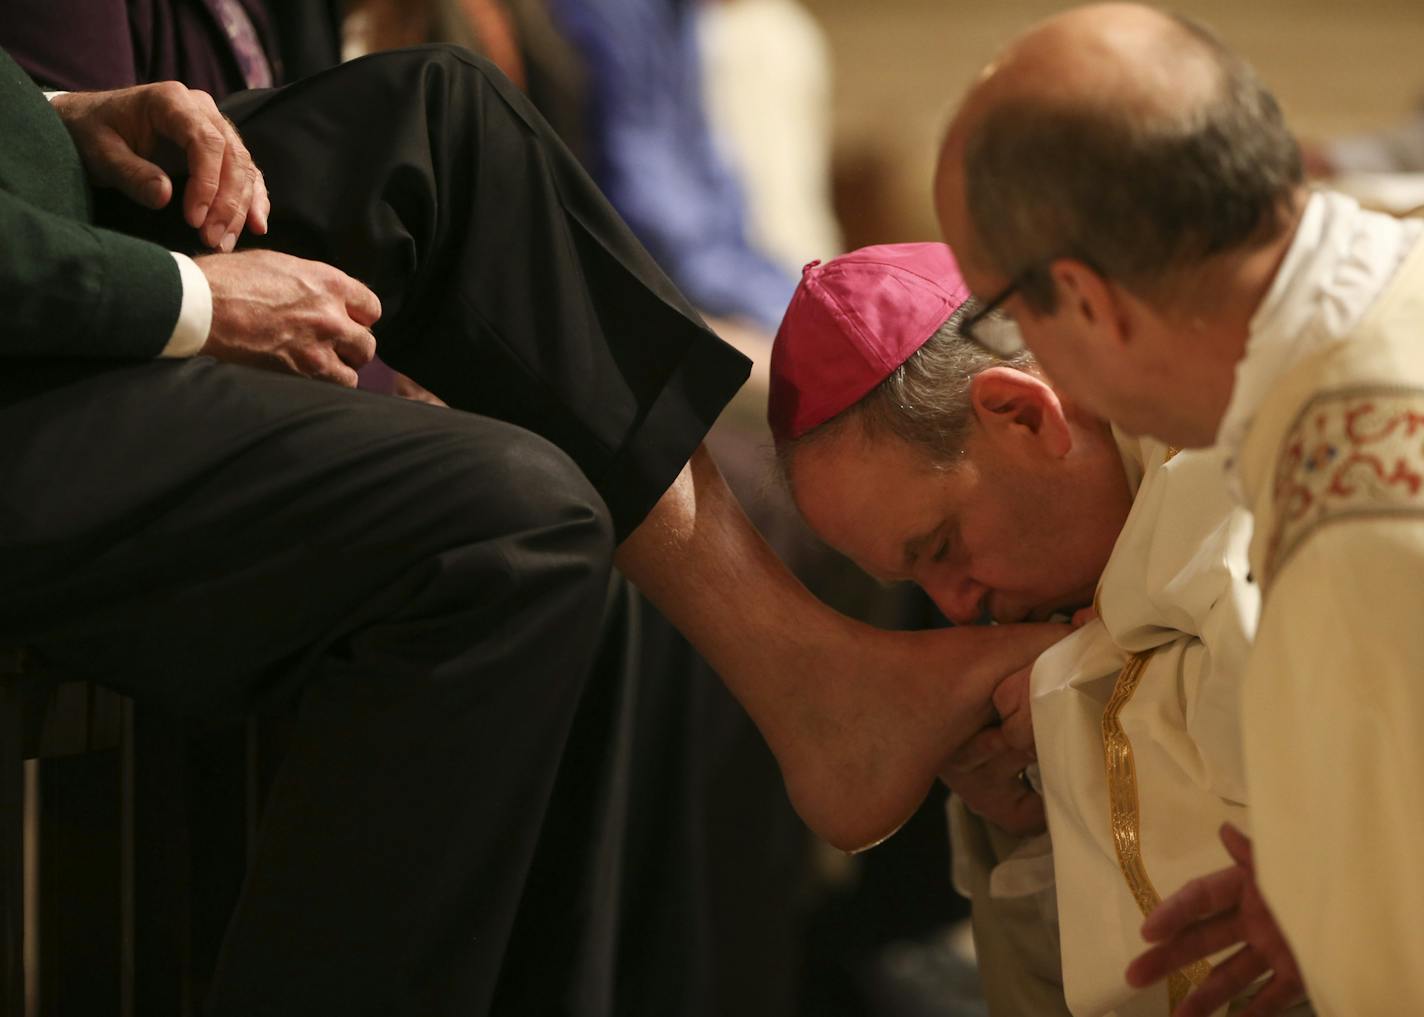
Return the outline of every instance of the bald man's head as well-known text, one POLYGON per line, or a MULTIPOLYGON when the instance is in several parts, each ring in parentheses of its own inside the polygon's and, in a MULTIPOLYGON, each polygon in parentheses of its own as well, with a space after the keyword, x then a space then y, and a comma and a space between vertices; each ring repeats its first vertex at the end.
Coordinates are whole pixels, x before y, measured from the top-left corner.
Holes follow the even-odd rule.
POLYGON ((1056 300, 1048 266, 1055 258, 1075 258, 1146 298, 1170 290, 1177 272, 1214 255, 1265 241, 1287 228, 1302 177, 1299 153, 1276 104, 1249 67, 1206 29, 1188 20, 1137 5, 1114 3, 1078 8, 1041 23, 1012 44, 973 87, 946 137, 936 184, 938 205, 948 240, 960 255, 969 277, 1017 280, 1024 299, 1039 312, 1052 311, 1056 300))

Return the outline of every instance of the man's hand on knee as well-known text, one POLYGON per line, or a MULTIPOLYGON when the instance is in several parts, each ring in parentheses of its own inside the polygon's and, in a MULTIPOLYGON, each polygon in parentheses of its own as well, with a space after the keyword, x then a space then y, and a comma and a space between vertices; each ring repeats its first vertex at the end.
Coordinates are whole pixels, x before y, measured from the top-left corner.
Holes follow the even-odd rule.
POLYGON ((213 312, 210 332, 202 352, 217 359, 354 386, 357 369, 369 361, 376 351, 371 329, 381 315, 380 301, 368 287, 332 266, 272 251, 253 250, 200 257, 196 262, 206 276, 212 292, 213 312))
POLYGON ((170 174, 186 171, 188 179, 183 197, 183 215, 208 247, 230 252, 245 226, 258 234, 266 234, 270 206, 263 178, 233 125, 222 115, 209 94, 172 81, 109 91, 71 93, 55 97, 52 105, 70 133, 93 185, 118 189, 133 201, 154 210, 166 206, 174 194, 170 174))

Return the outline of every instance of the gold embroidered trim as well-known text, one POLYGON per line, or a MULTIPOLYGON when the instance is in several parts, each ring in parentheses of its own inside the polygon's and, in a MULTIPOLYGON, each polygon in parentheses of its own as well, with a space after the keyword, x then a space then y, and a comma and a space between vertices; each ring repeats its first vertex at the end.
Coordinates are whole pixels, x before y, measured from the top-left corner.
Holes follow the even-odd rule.
POLYGON ((1273 486, 1273 528, 1266 546, 1264 580, 1269 583, 1310 536, 1325 525, 1341 521, 1424 516, 1424 387, 1379 384, 1350 387, 1316 395, 1301 409, 1278 449, 1273 486))
MULTIPOLYGON (((1111 696, 1104 709, 1101 725, 1109 803, 1110 828, 1120 868, 1129 888, 1144 918, 1160 904, 1161 898, 1150 878, 1141 852, 1140 807, 1134 755, 1131 743, 1121 723, 1120 714, 1137 690, 1146 667, 1156 648, 1133 655, 1118 676, 1111 696)), ((1172 1009, 1211 972, 1210 964, 1199 961, 1169 976, 1169 1000, 1172 1009)))
MULTIPOLYGON (((1160 903, 1161 898, 1150 878, 1141 854, 1140 807, 1133 749, 1120 720, 1120 714, 1135 692, 1156 648, 1134 654, 1119 674, 1112 694, 1104 709, 1101 726, 1109 804, 1110 827, 1120 870, 1145 919, 1160 903)), ((1169 976, 1169 1012, 1177 1007, 1195 986, 1199 986, 1211 971, 1210 963, 1199 961, 1169 976)), ((1101 620, 1100 584, 1094 594, 1093 609, 1101 620)), ((1168 446, 1163 461, 1168 462, 1180 452, 1180 448, 1168 446)))

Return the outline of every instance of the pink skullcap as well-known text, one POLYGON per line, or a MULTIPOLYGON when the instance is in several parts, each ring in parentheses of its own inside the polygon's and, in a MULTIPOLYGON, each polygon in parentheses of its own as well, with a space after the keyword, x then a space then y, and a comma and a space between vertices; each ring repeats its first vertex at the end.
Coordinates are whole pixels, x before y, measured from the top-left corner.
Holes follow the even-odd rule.
POLYGON ((776 442, 796 439, 859 401, 919 349, 970 296, 950 248, 940 243, 911 243, 865 247, 822 264, 816 260, 807 265, 778 330, 771 357, 768 419, 776 442))

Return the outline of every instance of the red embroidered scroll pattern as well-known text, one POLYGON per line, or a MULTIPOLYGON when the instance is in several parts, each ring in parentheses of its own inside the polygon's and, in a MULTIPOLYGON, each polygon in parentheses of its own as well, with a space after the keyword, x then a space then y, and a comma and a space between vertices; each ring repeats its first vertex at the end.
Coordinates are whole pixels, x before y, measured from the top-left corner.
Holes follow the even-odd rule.
POLYGON ((1274 529, 1265 556, 1272 575, 1322 522, 1354 515, 1424 514, 1424 389, 1383 387, 1326 394, 1309 403, 1286 438, 1278 457, 1273 489, 1274 529))

